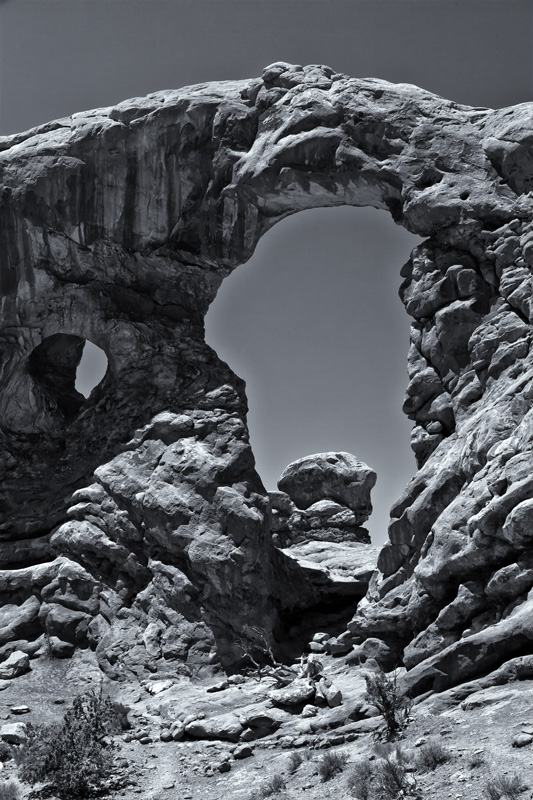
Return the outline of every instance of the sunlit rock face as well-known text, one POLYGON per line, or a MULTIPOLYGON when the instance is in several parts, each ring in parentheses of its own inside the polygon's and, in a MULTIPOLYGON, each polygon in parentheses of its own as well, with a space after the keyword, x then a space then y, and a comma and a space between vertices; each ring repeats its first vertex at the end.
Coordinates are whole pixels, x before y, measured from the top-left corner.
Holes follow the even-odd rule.
POLYGON ((349 204, 387 209, 397 223, 426 238, 402 270, 401 298, 413 320, 405 410, 414 423, 412 443, 420 469, 392 510, 389 544, 382 550, 369 592, 350 625, 354 638, 381 637, 407 663, 412 693, 448 686, 531 650, 533 635, 532 563, 533 465, 531 414, 533 367, 530 357, 533 250, 532 104, 494 111, 461 106, 409 85, 347 78, 326 67, 276 64, 255 80, 205 84, 75 115, 1 140, 0 497, 4 601, 25 608, 19 629, 12 608, 0 639, 1 658, 18 648, 38 652, 40 630, 57 640, 62 629, 73 646, 90 642, 108 671, 160 669, 167 664, 231 664, 270 638, 280 612, 313 601, 308 586, 270 542, 270 501, 256 473, 248 439, 244 385, 204 342, 203 318, 223 278, 250 256, 260 236, 280 219, 304 208, 349 204), (106 377, 86 401, 75 391, 73 379, 86 339, 103 348, 110 362, 106 377))
POLYGON ((272 514, 271 528, 275 542, 285 546, 312 539, 319 541, 341 542, 352 541, 370 544, 369 532, 362 527, 372 512, 371 491, 376 482, 376 473, 366 464, 349 453, 328 452, 303 457, 287 466, 278 480, 278 492, 269 492, 272 514))

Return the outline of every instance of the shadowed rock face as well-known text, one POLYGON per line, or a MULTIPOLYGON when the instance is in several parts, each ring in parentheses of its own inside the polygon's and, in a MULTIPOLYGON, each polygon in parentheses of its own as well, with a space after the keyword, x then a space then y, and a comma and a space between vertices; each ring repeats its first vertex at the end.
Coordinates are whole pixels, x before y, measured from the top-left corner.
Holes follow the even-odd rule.
POLYGON ((158 668, 168 662, 232 664, 271 635, 278 610, 313 602, 306 584, 270 542, 270 507, 248 444, 244 385, 204 342, 203 318, 223 278, 250 256, 260 236, 280 219, 303 208, 349 204, 385 209, 411 232, 428 237, 403 268, 402 300, 413 319, 405 411, 414 422, 412 442, 420 470, 392 510, 389 544, 383 549, 368 593, 350 626, 355 638, 379 637, 406 660, 413 693, 457 683, 532 649, 533 631, 532 569, 533 467, 531 412, 533 369, 530 358, 533 251, 532 104, 494 111, 460 106, 410 85, 347 78, 326 67, 267 67, 261 79, 198 85, 80 114, 1 140, 0 354, 0 530, 5 598, 24 608, 24 625, 1 640, 3 658, 21 643, 31 651, 37 622, 53 636, 65 629, 73 643, 92 642, 107 670, 158 668), (75 391, 73 375, 86 339, 103 348, 109 360, 108 374, 85 402, 75 391))

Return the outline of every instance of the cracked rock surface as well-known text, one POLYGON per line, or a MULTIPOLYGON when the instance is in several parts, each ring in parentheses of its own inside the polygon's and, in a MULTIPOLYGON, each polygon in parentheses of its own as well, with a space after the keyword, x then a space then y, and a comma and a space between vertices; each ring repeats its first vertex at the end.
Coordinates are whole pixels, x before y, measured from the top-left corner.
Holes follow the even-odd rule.
POLYGON ((203 318, 223 278, 248 259, 261 235, 283 217, 306 208, 347 204, 387 209, 397 223, 426 238, 402 269, 401 299, 413 319, 405 412, 414 422, 412 445, 420 469, 392 510, 389 535, 367 593, 349 627, 355 643, 377 637, 404 661, 411 693, 446 689, 529 653, 533 645, 533 485, 531 324, 533 315, 533 165, 532 103, 498 110, 461 106, 411 85, 350 78, 321 65, 302 67, 278 63, 253 80, 205 84, 128 100, 115 107, 85 112, 0 140, 0 478, 1 596, 0 659, 15 651, 37 654, 46 634, 59 650, 90 643, 108 674, 237 664, 245 652, 263 647, 285 612, 312 606, 317 594, 303 573, 271 543, 271 502, 256 473, 247 430, 244 385, 204 342, 203 318), (103 348, 109 361, 107 375, 87 400, 75 390, 74 377, 86 339, 103 348))

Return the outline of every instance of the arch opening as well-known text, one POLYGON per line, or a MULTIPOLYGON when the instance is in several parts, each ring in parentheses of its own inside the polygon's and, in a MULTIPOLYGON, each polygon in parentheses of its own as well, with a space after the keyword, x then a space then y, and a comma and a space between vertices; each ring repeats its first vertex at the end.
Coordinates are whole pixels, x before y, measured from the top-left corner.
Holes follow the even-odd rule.
POLYGON ((252 258, 225 280, 206 317, 206 337, 209 343, 246 383, 249 406, 248 423, 257 469, 268 491, 275 490, 280 473, 292 461, 312 453, 335 450, 351 452, 375 469, 379 478, 372 494, 374 511, 367 524, 375 545, 386 542, 390 509, 417 470, 409 442, 412 425, 401 410, 408 381, 406 365, 409 345, 409 319, 396 294, 401 282, 400 269, 412 250, 422 240, 395 224, 386 213, 367 207, 341 206, 300 211, 276 224, 261 239, 252 258))
POLYGON ((104 352, 94 344, 77 335, 62 333, 57 333, 47 337, 33 350, 28 359, 28 372, 46 396, 48 396, 66 418, 75 417, 93 389, 101 383, 107 371, 107 358, 104 352))
POLYGON ((99 385, 106 375, 108 367, 108 360, 105 352, 91 341, 86 340, 81 359, 78 365, 76 375, 75 388, 79 392, 87 399, 93 390, 99 385))

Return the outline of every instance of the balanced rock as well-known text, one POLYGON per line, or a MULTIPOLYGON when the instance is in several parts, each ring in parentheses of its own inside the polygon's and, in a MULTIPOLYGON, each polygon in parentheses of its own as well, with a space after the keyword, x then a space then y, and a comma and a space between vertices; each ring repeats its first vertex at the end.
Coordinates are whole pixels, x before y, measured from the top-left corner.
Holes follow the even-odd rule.
POLYGON ((370 499, 370 493, 376 481, 376 473, 369 467, 350 453, 337 453, 331 452, 307 456, 291 463, 286 467, 278 481, 279 490, 285 492, 299 509, 307 509, 315 503, 329 500, 353 511, 355 524, 359 524, 367 520, 372 510, 370 499))

